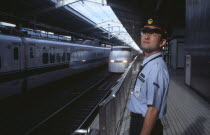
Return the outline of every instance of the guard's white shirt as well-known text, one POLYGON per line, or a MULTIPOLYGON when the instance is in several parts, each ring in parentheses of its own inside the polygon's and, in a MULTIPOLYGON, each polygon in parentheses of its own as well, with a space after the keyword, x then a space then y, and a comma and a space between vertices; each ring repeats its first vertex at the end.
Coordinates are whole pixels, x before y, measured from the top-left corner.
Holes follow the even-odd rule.
MULTIPOLYGON (((133 112, 141 114, 145 117, 148 108, 148 104, 154 107, 158 110, 159 110, 158 118, 160 119, 161 118, 165 115, 166 111, 166 99, 168 94, 169 76, 167 67, 162 57, 159 57, 149 62, 139 74, 136 81, 134 88, 134 90, 131 95, 130 100, 128 103, 128 109, 133 112)), ((159 56, 157 55, 162 55, 162 53, 157 53, 148 57, 143 60, 143 65, 153 58, 159 56)))

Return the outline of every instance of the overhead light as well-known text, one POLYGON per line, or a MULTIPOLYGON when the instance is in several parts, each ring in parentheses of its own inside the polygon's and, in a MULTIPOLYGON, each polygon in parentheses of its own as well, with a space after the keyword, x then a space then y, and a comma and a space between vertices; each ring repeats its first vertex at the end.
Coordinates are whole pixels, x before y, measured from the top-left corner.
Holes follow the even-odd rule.
POLYGON ((12 27, 16 27, 16 25, 14 24, 9 23, 5 22, 0 22, 0 26, 1 25, 12 27))
POLYGON ((55 34, 52 32, 48 32, 48 34, 55 34))

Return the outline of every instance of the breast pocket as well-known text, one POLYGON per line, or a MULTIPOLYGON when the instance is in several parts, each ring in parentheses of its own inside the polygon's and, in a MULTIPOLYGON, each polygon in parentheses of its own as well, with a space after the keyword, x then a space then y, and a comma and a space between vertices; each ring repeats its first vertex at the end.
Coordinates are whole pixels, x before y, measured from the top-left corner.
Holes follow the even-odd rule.
POLYGON ((139 89, 136 89, 135 94, 136 98, 142 103, 146 103, 146 89, 145 85, 146 87, 145 83, 145 79, 143 77, 139 76, 138 75, 138 80, 136 80, 140 83, 138 83, 139 85, 138 86, 140 87, 136 87, 139 89))
POLYGON ((143 83, 137 78, 135 87, 134 88, 134 96, 138 99, 139 99, 141 90, 141 87, 143 83))

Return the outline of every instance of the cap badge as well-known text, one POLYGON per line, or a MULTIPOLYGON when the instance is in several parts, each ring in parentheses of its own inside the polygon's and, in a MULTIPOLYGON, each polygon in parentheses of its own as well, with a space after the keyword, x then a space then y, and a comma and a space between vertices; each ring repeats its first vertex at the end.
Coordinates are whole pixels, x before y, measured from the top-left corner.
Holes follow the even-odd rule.
POLYGON ((148 24, 152 24, 154 22, 152 21, 154 20, 150 19, 148 20, 148 24))

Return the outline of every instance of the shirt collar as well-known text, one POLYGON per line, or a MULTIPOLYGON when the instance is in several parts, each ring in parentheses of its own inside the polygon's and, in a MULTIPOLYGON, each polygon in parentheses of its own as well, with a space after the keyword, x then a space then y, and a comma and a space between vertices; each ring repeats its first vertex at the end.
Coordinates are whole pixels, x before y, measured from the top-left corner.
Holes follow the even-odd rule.
POLYGON ((144 59, 142 64, 144 65, 146 63, 150 60, 159 55, 162 55, 162 52, 161 52, 154 54, 144 59))

